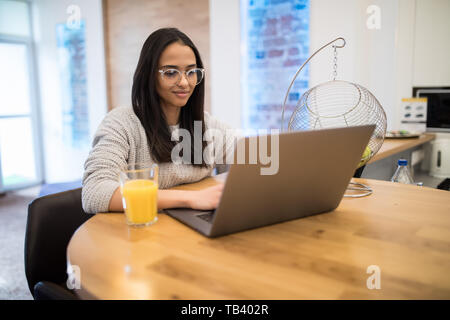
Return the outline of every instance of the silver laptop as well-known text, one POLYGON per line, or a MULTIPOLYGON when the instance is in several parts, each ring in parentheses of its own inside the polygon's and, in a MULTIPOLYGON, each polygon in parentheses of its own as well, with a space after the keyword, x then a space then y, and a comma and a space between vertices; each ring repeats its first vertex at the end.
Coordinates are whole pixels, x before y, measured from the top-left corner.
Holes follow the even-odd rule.
MULTIPOLYGON (((286 221, 332 211, 338 206, 375 128, 375 125, 282 133, 279 134, 279 160, 278 173, 271 175, 262 175, 260 169, 267 166, 260 163, 254 164, 232 164, 228 173, 218 207, 213 211, 202 211, 184 208, 166 209, 167 214, 208 237, 216 237, 286 221)), ((257 137, 243 137, 247 147, 250 139, 257 139, 257 137)), ((270 135, 266 139, 270 142, 270 135)))

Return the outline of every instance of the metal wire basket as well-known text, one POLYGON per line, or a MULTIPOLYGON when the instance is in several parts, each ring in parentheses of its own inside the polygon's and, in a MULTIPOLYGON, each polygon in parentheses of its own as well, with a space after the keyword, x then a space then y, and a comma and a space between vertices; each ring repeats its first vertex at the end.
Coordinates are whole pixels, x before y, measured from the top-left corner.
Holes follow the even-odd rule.
MULTIPOLYGON (((336 79, 337 57, 336 48, 341 48, 345 46, 345 40, 342 38, 337 38, 316 51, 301 67, 295 75, 287 92, 282 111, 282 122, 281 129, 283 130, 285 106, 289 92, 298 74, 314 55, 327 46, 339 40, 343 40, 343 46, 333 45, 335 51, 333 80, 318 85, 305 92, 298 101, 288 123, 288 131, 297 131, 339 127, 354 126, 371 124, 375 124, 376 127, 364 152, 360 162, 358 168, 366 164, 378 151, 383 143, 387 124, 386 115, 380 103, 370 91, 360 85, 353 83, 336 79)), ((354 183, 347 189, 360 191, 360 194, 352 195, 344 195, 350 197, 359 197, 371 194, 372 190, 368 186, 354 183)))

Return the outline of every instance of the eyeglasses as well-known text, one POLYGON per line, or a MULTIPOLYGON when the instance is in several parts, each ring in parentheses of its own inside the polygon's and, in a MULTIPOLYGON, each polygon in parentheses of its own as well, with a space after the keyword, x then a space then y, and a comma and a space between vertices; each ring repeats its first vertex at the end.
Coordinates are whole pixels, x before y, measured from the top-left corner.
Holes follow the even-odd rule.
POLYGON ((180 82, 182 73, 184 73, 189 84, 192 85, 198 85, 202 80, 204 76, 205 69, 201 68, 194 68, 187 71, 181 71, 177 69, 171 69, 159 70, 162 80, 171 85, 175 85, 180 82))

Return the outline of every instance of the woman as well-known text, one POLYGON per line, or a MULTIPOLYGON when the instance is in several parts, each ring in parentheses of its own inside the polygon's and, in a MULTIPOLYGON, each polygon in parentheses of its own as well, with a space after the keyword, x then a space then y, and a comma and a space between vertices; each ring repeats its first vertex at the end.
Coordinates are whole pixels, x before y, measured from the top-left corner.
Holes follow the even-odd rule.
MULTIPOLYGON (((158 208, 189 207, 195 209, 206 210, 216 208, 222 192, 223 184, 197 191, 164 190, 178 184, 194 182, 211 175, 216 164, 207 164, 203 158, 201 162, 194 161, 195 151, 191 153, 191 164, 177 164, 172 161, 171 154, 174 147, 178 142, 171 139, 172 133, 185 128, 194 138, 194 121, 201 121, 202 134, 208 129, 217 129, 224 133, 229 127, 219 122, 204 111, 204 71, 199 52, 192 42, 185 34, 174 28, 164 28, 156 31, 149 36, 143 46, 133 80, 132 91, 132 107, 124 107, 116 108, 108 113, 100 125, 95 135, 92 148, 86 161, 83 180, 82 199, 83 209, 89 213, 113 211, 123 211, 118 179, 118 173, 132 163, 143 163, 150 166, 154 163, 159 164, 159 179, 158 208)), ((226 142, 213 148, 222 148, 233 145, 226 142)), ((208 146, 204 140, 201 144, 201 152, 208 146)), ((195 144, 193 140, 191 146, 193 151, 195 144)))

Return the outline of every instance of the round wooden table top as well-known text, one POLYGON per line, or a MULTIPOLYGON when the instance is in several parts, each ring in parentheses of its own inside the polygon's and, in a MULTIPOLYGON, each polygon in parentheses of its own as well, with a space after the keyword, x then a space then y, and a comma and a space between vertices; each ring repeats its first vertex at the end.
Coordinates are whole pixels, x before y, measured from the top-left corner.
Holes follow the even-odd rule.
MULTIPOLYGON (((403 299, 450 299, 450 193, 446 191, 374 180, 354 179, 373 188, 373 195, 362 198, 344 198, 337 209, 331 212, 212 239, 207 238, 165 214, 159 214, 159 221, 152 226, 140 229, 127 226, 123 212, 98 214, 82 225, 74 234, 69 244, 67 254, 69 264, 80 269, 76 279, 82 285, 76 292, 81 298, 110 299, 403 299)), ((198 183, 177 188, 194 190, 217 183, 215 178, 208 178, 198 183)))

